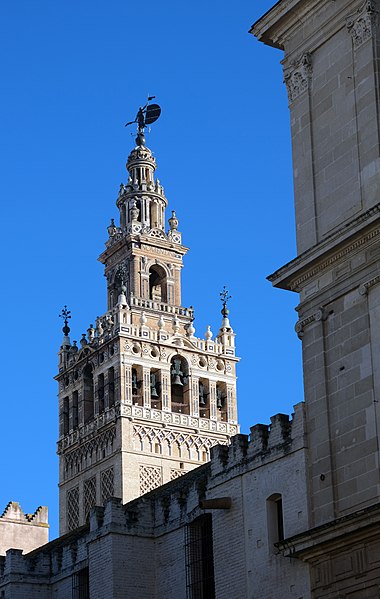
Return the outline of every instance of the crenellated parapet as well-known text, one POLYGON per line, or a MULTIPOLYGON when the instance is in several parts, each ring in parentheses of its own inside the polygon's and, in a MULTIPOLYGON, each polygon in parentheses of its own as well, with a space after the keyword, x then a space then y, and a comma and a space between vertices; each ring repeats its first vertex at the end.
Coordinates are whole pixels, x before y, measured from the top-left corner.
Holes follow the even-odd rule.
POLYGON ((8 503, 0 517, 0 555, 4 555, 8 549, 17 549, 26 553, 48 542, 48 531, 49 527, 48 520, 48 507, 39 506, 34 513, 24 513, 18 502, 11 502, 8 503))

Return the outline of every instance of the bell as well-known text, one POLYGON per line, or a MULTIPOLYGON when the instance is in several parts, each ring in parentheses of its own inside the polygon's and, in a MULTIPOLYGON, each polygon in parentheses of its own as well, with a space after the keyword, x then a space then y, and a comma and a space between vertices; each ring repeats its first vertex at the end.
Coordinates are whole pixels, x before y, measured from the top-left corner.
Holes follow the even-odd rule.
POLYGON ((201 396, 200 394, 199 401, 199 405, 201 406, 205 406, 206 404, 205 398, 203 394, 201 396))
POLYGON ((176 386, 183 386, 183 383, 179 374, 176 374, 174 377, 172 382, 172 386, 178 385, 176 386))
POLYGON ((137 394, 138 388, 137 376, 134 374, 132 374, 132 393, 133 395, 137 394))
POLYGON ((151 389, 151 398, 155 399, 159 397, 155 386, 152 386, 151 389))

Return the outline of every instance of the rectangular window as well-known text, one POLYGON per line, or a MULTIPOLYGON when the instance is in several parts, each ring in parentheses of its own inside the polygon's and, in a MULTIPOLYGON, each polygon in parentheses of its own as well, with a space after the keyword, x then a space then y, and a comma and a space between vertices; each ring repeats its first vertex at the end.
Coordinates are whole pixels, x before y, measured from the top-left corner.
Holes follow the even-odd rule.
POLYGON ((89 599, 90 595, 89 594, 89 568, 85 568, 75 573, 74 574, 72 580, 72 599, 89 599))
POLYGON ((185 533, 186 583, 187 599, 215 599, 215 588, 214 575, 213 552, 212 527, 212 518, 211 514, 206 514, 199 517, 187 526, 185 533))

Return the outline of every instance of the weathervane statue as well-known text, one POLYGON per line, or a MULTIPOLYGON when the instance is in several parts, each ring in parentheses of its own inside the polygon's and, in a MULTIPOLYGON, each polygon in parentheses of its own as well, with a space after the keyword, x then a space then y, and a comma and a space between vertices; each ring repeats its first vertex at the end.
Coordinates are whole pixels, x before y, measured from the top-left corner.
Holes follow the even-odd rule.
POLYGON ((161 113, 161 107, 157 104, 149 104, 150 101, 156 97, 154 96, 148 96, 146 105, 139 108, 135 120, 130 122, 126 123, 126 127, 136 122, 138 131, 136 139, 137 146, 145 146, 145 141, 144 130, 146 126, 151 124, 156 121, 159 117, 161 113))

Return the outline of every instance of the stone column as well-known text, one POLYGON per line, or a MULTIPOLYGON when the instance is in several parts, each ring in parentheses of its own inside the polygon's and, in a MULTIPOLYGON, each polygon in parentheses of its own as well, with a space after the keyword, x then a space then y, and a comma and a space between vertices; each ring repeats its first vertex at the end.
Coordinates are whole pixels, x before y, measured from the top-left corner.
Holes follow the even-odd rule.
POLYGON ((151 406, 151 395, 150 374, 150 368, 148 367, 143 367, 143 403, 144 407, 148 407, 149 409, 151 406))

